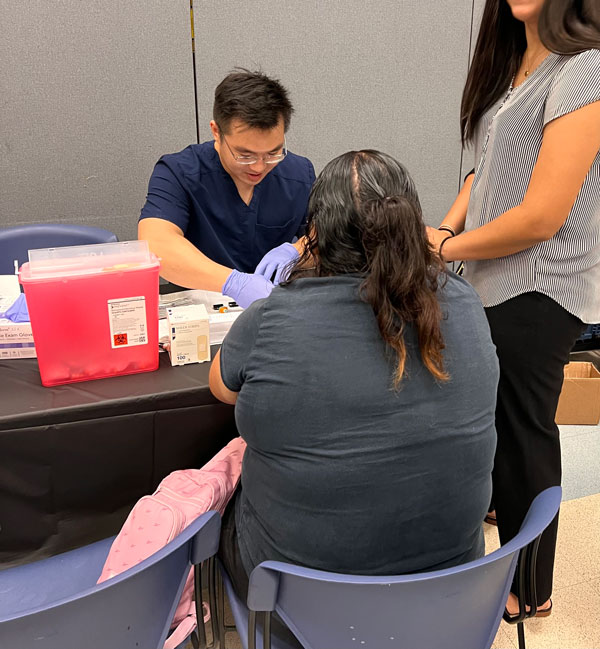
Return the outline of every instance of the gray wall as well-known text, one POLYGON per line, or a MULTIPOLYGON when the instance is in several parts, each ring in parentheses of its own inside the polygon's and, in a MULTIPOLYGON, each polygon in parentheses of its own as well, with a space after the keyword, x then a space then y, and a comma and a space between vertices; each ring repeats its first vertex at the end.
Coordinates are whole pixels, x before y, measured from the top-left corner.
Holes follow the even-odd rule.
MULTIPOLYGON (((3 226, 42 221, 74 222, 108 227, 122 239, 135 238, 136 222, 153 164, 162 153, 179 150, 196 139, 188 0, 149 0, 139 3, 106 0, 101 3, 85 3, 80 0, 0 0, 0 221, 3 226)), ((472 13, 484 0, 379 0, 368 3, 357 0, 281 0, 277 3, 258 0, 251 4, 219 0, 195 1, 198 98, 201 139, 208 139, 214 87, 233 66, 258 67, 280 78, 290 90, 296 110, 288 140, 291 150, 311 157, 318 171, 330 158, 351 148, 373 147, 388 151, 407 165, 418 185, 427 221, 437 225, 456 194, 461 170, 458 109, 468 62, 472 13)))
POLYGON ((377 148, 393 155, 406 165, 417 183, 426 220, 438 224, 457 193, 461 156, 458 123, 460 99, 468 65, 470 32, 473 0, 410 0, 366 2, 362 0, 280 0, 276 4, 260 0, 253 3, 225 2, 221 0, 204 0, 195 10, 199 57, 198 78, 201 134, 208 138, 214 85, 235 65, 261 69, 280 78, 289 87, 296 110, 288 139, 289 148, 311 158, 318 172, 328 160, 350 149, 377 148))
MULTIPOLYGON (((486 0, 473 0, 473 9, 470 50, 469 55, 472 58, 476 44, 478 34, 484 7, 486 0)), ((469 148, 463 151, 461 169, 461 179, 474 167, 474 154, 473 149, 469 148)))
POLYGON ((136 238, 136 224, 153 164, 163 152, 181 148, 196 138, 190 41, 189 6, 184 0, 147 0, 143 2, 60 0, 1 0, 0 18, 0 219, 3 226, 45 221, 72 222, 105 227, 116 232, 121 239, 136 238))

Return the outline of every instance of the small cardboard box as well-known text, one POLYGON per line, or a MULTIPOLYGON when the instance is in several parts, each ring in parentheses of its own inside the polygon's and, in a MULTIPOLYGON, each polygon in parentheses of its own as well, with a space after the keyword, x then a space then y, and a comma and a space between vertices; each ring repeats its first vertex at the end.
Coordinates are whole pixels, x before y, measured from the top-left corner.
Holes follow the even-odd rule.
POLYGON ((189 306, 167 307, 166 313, 169 336, 169 352, 172 365, 181 365, 200 362, 209 361, 211 357, 210 348, 209 325, 209 318, 206 308, 203 304, 194 304, 189 306))
POLYGON ((6 319, 0 319, 0 359, 25 358, 36 358, 36 352, 30 322, 19 323, 15 323, 6 319))
POLYGON ((555 419, 557 424, 568 425, 597 425, 600 421, 600 373, 592 362, 571 362, 565 367, 563 388, 560 396, 555 419))

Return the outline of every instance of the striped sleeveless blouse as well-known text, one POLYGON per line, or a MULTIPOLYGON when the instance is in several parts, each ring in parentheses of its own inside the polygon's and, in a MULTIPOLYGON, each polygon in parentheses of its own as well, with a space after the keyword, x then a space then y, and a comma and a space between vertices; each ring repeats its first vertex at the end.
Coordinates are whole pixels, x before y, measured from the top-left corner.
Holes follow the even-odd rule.
MULTIPOLYGON (((521 85, 508 91, 480 120, 475 138, 475 172, 464 230, 471 230, 486 224, 523 201, 540 149, 544 126, 551 121, 600 99, 600 50, 588 50, 573 56, 562 56, 551 53, 521 85)), ((494 306, 523 293, 534 291, 547 295, 585 323, 600 323, 600 150, 564 224, 552 238, 520 252, 497 259, 471 261, 465 262, 465 277, 476 288, 485 307, 494 306)))

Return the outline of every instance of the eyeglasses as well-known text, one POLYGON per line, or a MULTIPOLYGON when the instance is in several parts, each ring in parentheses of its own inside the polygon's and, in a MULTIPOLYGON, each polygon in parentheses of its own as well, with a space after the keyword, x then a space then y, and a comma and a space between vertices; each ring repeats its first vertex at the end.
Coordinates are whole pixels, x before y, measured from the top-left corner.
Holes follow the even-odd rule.
POLYGON ((224 136, 221 132, 221 137, 229 150, 233 158, 238 164, 245 165, 250 165, 254 164, 260 160, 264 161, 265 164, 276 164, 282 161, 287 156, 287 145, 285 135, 284 138, 284 145, 281 153, 277 154, 267 154, 263 156, 258 156, 254 154, 250 155, 239 155, 234 153, 224 136))

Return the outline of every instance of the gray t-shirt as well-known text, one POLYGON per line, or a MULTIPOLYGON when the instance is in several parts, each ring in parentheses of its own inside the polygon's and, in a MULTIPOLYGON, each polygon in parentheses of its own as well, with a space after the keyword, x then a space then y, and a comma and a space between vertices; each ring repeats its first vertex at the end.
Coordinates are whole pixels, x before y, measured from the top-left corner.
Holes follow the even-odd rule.
POLYGON ((396 361, 382 340, 371 307, 358 299, 359 276, 300 279, 285 287, 276 287, 269 298, 255 302, 234 323, 221 348, 221 373, 226 387, 239 392, 235 413, 239 431, 247 444, 236 510, 236 522, 241 558, 248 573, 263 560, 280 560, 324 570, 362 574, 399 574, 456 565, 483 554, 481 523, 490 501, 492 467, 496 441, 494 421, 498 365, 483 308, 473 288, 464 280, 452 274, 439 294, 446 317, 442 325, 446 348, 444 354, 451 380, 438 384, 422 364, 414 331, 408 326, 405 335, 408 353, 407 372, 397 392, 391 384, 396 361))

